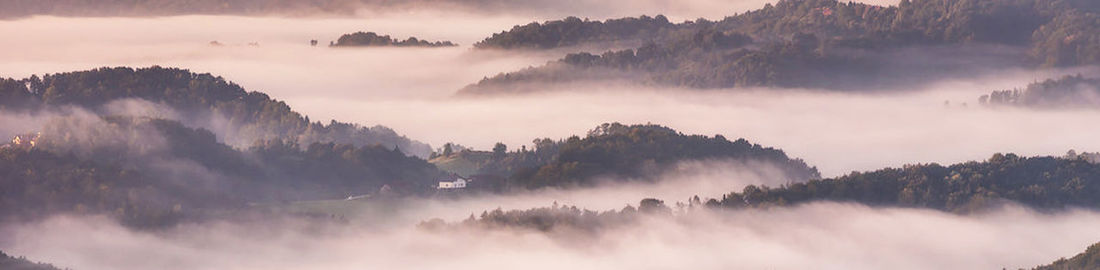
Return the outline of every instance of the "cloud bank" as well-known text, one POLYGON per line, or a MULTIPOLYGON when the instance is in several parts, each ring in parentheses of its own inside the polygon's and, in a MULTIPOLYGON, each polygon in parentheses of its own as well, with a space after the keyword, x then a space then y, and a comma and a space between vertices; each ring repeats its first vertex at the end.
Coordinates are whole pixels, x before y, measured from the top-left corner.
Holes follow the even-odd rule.
POLYGON ((817 203, 794 208, 765 211, 697 212, 679 219, 655 218, 584 240, 585 246, 573 245, 540 233, 521 231, 483 231, 477 230, 437 233, 405 228, 366 229, 354 227, 329 227, 282 220, 268 221, 261 224, 221 224, 183 227, 159 234, 129 231, 100 218, 56 217, 36 224, 7 228, 1 246, 12 253, 50 261, 60 265, 92 270, 111 269, 352 269, 376 268, 399 269, 654 269, 682 268, 703 269, 971 269, 1022 268, 1042 264, 1076 252, 1100 238, 1100 213, 1078 210, 1057 214, 1043 214, 1012 207, 980 216, 967 217, 929 211, 906 209, 875 209, 851 204, 817 203))

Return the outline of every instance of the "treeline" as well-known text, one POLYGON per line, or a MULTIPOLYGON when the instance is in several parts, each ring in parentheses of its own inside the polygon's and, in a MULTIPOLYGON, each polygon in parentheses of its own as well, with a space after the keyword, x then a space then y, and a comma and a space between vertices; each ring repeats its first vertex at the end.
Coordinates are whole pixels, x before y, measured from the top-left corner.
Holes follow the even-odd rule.
MULTIPOLYGON (((593 129, 584 137, 574 136, 561 141, 539 139, 534 141, 535 147, 529 150, 525 147, 516 151, 506 152, 506 146, 500 144, 493 153, 486 153, 489 157, 471 161, 476 163, 481 187, 489 190, 504 191, 516 189, 536 189, 546 187, 580 187, 593 185, 602 178, 650 181, 679 162, 699 160, 723 160, 749 162, 758 162, 774 166, 783 173, 783 177, 790 181, 803 181, 820 177, 819 172, 799 159, 792 159, 781 150, 750 143, 742 138, 732 142, 721 136, 685 135, 667 127, 656 125, 625 125, 617 123, 608 123, 593 129)), ((459 156, 472 154, 454 153, 459 156)))
POLYGON ((0 149, 0 219, 31 220, 59 213, 104 214, 117 218, 125 225, 138 228, 157 228, 238 211, 253 202, 277 202, 342 198, 350 195, 373 194, 383 190, 402 195, 426 194, 433 190, 432 179, 442 173, 424 160, 404 155, 401 151, 376 145, 359 147, 330 143, 314 143, 303 149, 292 143, 272 140, 240 151, 217 141, 214 134, 203 129, 192 129, 172 120, 120 117, 100 118, 75 116, 59 118, 48 124, 34 145, 8 145, 0 149))
POLYGON ((443 173, 424 160, 406 153, 430 153, 428 145, 409 140, 384 127, 367 128, 334 121, 327 125, 312 121, 291 110, 287 105, 258 92, 245 92, 241 87, 209 74, 196 74, 185 70, 155 67, 142 69, 110 68, 32 77, 20 80, 0 78, 0 112, 22 112, 40 122, 38 133, 0 147, 0 220, 29 220, 59 213, 107 214, 134 228, 154 228, 236 212, 254 202, 262 203, 342 198, 352 195, 375 194, 383 191, 400 195, 424 195, 434 191, 433 179, 443 173))
MULTIPOLYGON (((652 40, 677 40, 668 37, 706 29, 728 33, 735 32, 744 33, 759 41, 771 41, 782 40, 796 33, 811 34, 830 41, 830 45, 864 48, 976 42, 1015 45, 1033 45, 1040 60, 1061 53, 1095 52, 1096 44, 1089 41, 1100 36, 1093 21, 1100 7, 1094 0, 965 0, 959 1, 905 0, 894 6, 881 6, 832 0, 783 0, 773 4, 767 4, 760 9, 732 15, 717 21, 701 19, 677 24, 669 23, 659 15, 652 19, 648 17, 616 19, 600 22, 582 21, 576 18, 517 26, 511 30, 496 34, 479 43, 485 48, 547 48, 545 40, 560 36, 587 34, 593 35, 564 38, 573 42, 561 44, 566 46, 589 41, 601 41, 632 38, 633 29, 650 31, 656 35, 652 40), (603 30, 607 25, 615 25, 615 32, 603 30), (1054 39, 1060 39, 1061 44, 1053 44, 1054 39)), ((1049 65, 1076 65, 1078 61, 1095 63, 1098 58, 1068 59, 1055 58, 1049 65)))
POLYGON ((857 70, 862 74, 890 75, 885 73, 891 69, 877 68, 887 64, 874 59, 848 58, 823 54, 820 50, 820 40, 812 34, 796 34, 788 41, 772 43, 753 49, 747 48, 752 42, 752 37, 737 33, 727 34, 709 29, 699 31, 689 38, 673 43, 662 44, 650 43, 635 50, 631 49, 607 52, 601 55, 586 53, 569 54, 562 59, 543 66, 485 78, 460 90, 459 95, 482 95, 486 94, 542 91, 553 87, 553 83, 616 80, 628 80, 633 83, 683 86, 699 88, 714 88, 770 86, 797 87, 811 85, 826 87, 858 86, 863 87, 874 86, 873 82, 879 78, 856 80, 851 73, 857 70))
POLYGON ((388 35, 379 35, 373 32, 357 32, 343 35, 330 46, 335 47, 452 47, 458 45, 448 41, 437 41, 433 42, 425 40, 421 40, 415 37, 410 37, 404 40, 399 40, 392 38, 388 35))
POLYGON ((328 124, 315 122, 293 110, 284 102, 273 99, 261 92, 248 92, 241 87, 222 78, 206 74, 193 73, 184 69, 153 67, 136 69, 122 67, 44 75, 40 78, 36 75, 23 79, 0 79, 0 110, 32 112, 57 109, 62 106, 77 106, 105 115, 113 114, 158 113, 157 117, 170 117, 192 126, 218 132, 221 140, 238 148, 247 147, 256 141, 273 140, 284 140, 306 145, 316 142, 332 142, 362 146, 379 144, 389 148, 399 147, 409 154, 426 157, 432 149, 426 144, 411 140, 384 126, 364 127, 354 124, 332 121, 328 124), (135 100, 151 102, 148 106, 169 108, 168 113, 146 108, 134 109, 121 102, 134 102, 135 100))
MULTIPOLYGON (((733 192, 718 198, 707 199, 694 196, 671 207, 656 199, 641 200, 638 209, 628 205, 622 210, 602 212, 559 206, 507 211, 498 208, 450 225, 437 219, 423 222, 420 227, 432 229, 445 228, 449 225, 483 228, 518 228, 542 231, 592 232, 636 222, 638 212, 652 214, 679 216, 700 209, 720 210, 739 209, 762 209, 794 206, 806 203, 824 201, 857 203, 872 206, 923 208, 963 214, 979 212, 1010 203, 1016 203, 1039 210, 1059 210, 1077 207, 1095 209, 1100 206, 1100 163, 1090 160, 1088 155, 1068 155, 1064 157, 1020 157, 1013 154, 996 154, 983 163, 974 161, 947 166, 935 164, 908 165, 901 168, 890 168, 868 172, 855 172, 836 178, 793 183, 776 187, 748 185, 741 192, 733 192)), ((1075 267, 1095 264, 1095 253, 1091 247, 1088 255, 1059 261, 1053 269, 1093 269, 1075 267)))
POLYGON ((573 17, 568 17, 562 20, 550 21, 543 23, 533 22, 526 25, 517 25, 510 30, 497 33, 475 44, 475 48, 484 49, 547 49, 580 45, 588 43, 610 43, 629 44, 634 42, 653 41, 652 38, 668 36, 670 31, 674 31, 680 27, 676 24, 670 23, 666 17, 662 15, 651 17, 643 15, 637 18, 610 19, 605 21, 595 21, 573 17))
POLYGON ((0 269, 9 270, 61 270, 61 269, 46 263, 33 262, 23 257, 13 257, 0 251, 0 269))
POLYGON ((1097 3, 1086 0, 974 0, 952 1, 925 0, 901 1, 899 5, 886 7, 832 0, 783 0, 760 9, 714 21, 698 20, 675 24, 632 18, 599 22, 583 21, 576 18, 515 27, 510 31, 497 34, 479 43, 479 48, 549 48, 582 44, 637 40, 629 29, 642 29, 656 34, 644 38, 644 45, 633 50, 612 51, 599 55, 577 53, 541 67, 497 75, 465 88, 462 93, 488 93, 548 88, 543 83, 573 82, 605 78, 642 81, 664 85, 715 88, 755 86, 806 87, 845 89, 861 86, 870 89, 898 83, 920 82, 930 76, 952 76, 982 65, 959 67, 958 57, 1002 65, 1061 67, 1100 63, 1100 34, 1097 3), (749 43, 722 47, 705 38, 719 35, 744 38, 749 43), (966 46, 991 46, 975 53, 966 46), (604 30, 614 22, 616 31, 604 30), (925 57, 945 61, 922 61, 925 57), (578 63, 575 59, 592 59, 578 63))
POLYGON ((1069 259, 1062 258, 1048 265, 1037 267, 1033 270, 1077 270, 1100 269, 1100 242, 1089 247, 1083 252, 1069 259))
POLYGON ((460 222, 449 224, 439 218, 421 222, 417 228, 436 231, 459 228, 498 229, 523 229, 544 232, 585 233, 598 233, 599 231, 636 223, 642 216, 671 216, 673 211, 660 200, 649 198, 640 201, 638 208, 628 205, 621 210, 595 211, 584 209, 580 209, 574 206, 559 206, 556 202, 550 207, 535 208, 524 210, 512 210, 504 211, 499 208, 491 211, 486 211, 477 216, 472 215, 467 219, 460 222))
POLYGON ((777 187, 747 185, 742 191, 725 195, 719 200, 708 201, 708 205, 727 208, 761 208, 786 206, 815 201, 830 201, 853 202, 876 206, 886 206, 928 208, 951 212, 964 213, 977 211, 1006 202, 1013 202, 1040 209, 1059 209, 1071 207, 1100 208, 1100 169, 1100 165, 1082 157, 1022 157, 1012 154, 997 154, 983 162, 970 162, 946 166, 935 164, 908 165, 902 168, 891 168, 868 172, 855 172, 841 177, 790 184, 777 187))
POLYGON ((1024 89, 1001 90, 992 92, 979 98, 979 104, 994 106, 1012 106, 1053 109, 1060 108, 1100 108, 1100 79, 1086 78, 1079 74, 1072 76, 1067 76, 1057 79, 1051 79, 1030 84, 1024 89))

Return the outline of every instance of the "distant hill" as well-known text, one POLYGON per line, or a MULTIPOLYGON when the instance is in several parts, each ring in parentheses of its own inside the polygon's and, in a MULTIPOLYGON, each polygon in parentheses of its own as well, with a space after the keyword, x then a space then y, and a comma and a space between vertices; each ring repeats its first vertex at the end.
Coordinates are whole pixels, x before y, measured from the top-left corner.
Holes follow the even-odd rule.
POLYGON ((655 181, 654 177, 680 162, 701 160, 753 161, 772 165, 780 170, 787 181, 804 181, 820 177, 819 172, 801 160, 790 158, 781 150, 750 143, 742 138, 732 142, 721 136, 685 135, 667 127, 656 125, 625 125, 617 123, 602 124, 584 137, 575 136, 564 140, 536 139, 534 149, 517 149, 504 153, 503 144, 500 152, 483 152, 465 151, 439 157, 432 161, 442 168, 464 172, 476 170, 476 174, 487 180, 479 184, 488 189, 503 191, 515 189, 535 189, 545 187, 582 187, 596 184, 596 180, 601 177, 647 181, 655 181))
POLYGON ((347 196, 376 193, 384 190, 397 195, 422 195, 434 191, 434 179, 444 173, 411 152, 427 156, 431 148, 380 126, 369 128, 334 121, 326 125, 310 121, 284 104, 258 92, 249 92, 221 78, 179 69, 154 67, 141 69, 109 68, 32 77, 24 79, 0 79, 0 112, 22 112, 40 122, 40 128, 0 146, 0 220, 31 220, 59 213, 100 214, 111 216, 134 228, 156 228, 219 215, 245 208, 249 203, 343 198, 347 196))
POLYGON ((879 89, 926 82, 930 79, 971 74, 983 68, 1012 66, 1023 67, 1060 67, 1100 64, 1100 5, 1088 0, 968 0, 964 1, 908 0, 887 7, 830 0, 783 0, 758 10, 733 15, 718 21, 697 20, 674 24, 660 16, 617 19, 600 22, 575 18, 518 26, 477 43, 476 47, 486 49, 545 49, 589 44, 638 42, 643 43, 634 49, 609 51, 599 54, 575 53, 543 66, 493 76, 462 89, 459 94, 488 94, 539 91, 560 83, 611 80, 619 80, 666 86, 682 86, 696 88, 721 88, 763 86, 824 88, 829 89, 879 89))
POLYGON ((651 38, 670 36, 667 32, 689 27, 671 23, 662 14, 655 17, 643 16, 636 18, 611 19, 604 21, 583 20, 576 17, 569 17, 562 20, 539 23, 535 22, 521 26, 517 25, 508 31, 497 33, 475 44, 475 48, 482 49, 547 49, 603 42, 630 43, 645 41, 652 41, 651 38))
POLYGON ((26 259, 22 257, 16 258, 4 253, 0 250, 0 269, 9 270, 62 270, 50 264, 33 262, 26 259))
POLYGON ((0 145, 0 220, 31 220, 59 213, 102 214, 114 217, 131 227, 150 228, 169 226, 182 222, 199 220, 244 208, 249 203, 342 198, 351 194, 372 194, 389 185, 391 192, 402 195, 424 194, 434 189, 432 181, 442 173, 426 161, 405 155, 398 150, 375 145, 359 147, 329 143, 314 143, 303 149, 292 143, 269 141, 241 151, 217 142, 214 134, 205 130, 189 128, 175 121, 158 119, 114 117, 105 118, 72 116, 52 119, 34 143, 0 145))
POLYGON ((1100 108, 1100 79, 1086 78, 1080 75, 1068 76, 1057 79, 1051 79, 1030 84, 1022 89, 1005 90, 995 91, 978 99, 980 104, 991 106, 1009 106, 1048 109, 1081 108, 1100 108))
POLYGON ((335 47, 453 47, 458 45, 448 41, 439 41, 433 42, 419 39, 415 37, 410 37, 404 40, 399 40, 392 38, 388 35, 379 35, 373 32, 357 32, 343 35, 330 46, 335 47))
POLYGON ((315 122, 295 111, 282 101, 275 100, 263 93, 254 91, 250 92, 235 84, 209 74, 194 73, 184 69, 154 67, 136 69, 122 67, 53 74, 22 79, 0 79, 0 110, 49 110, 68 105, 81 107, 105 115, 133 113, 154 113, 158 117, 174 118, 188 125, 217 132, 220 140, 235 147, 244 148, 258 141, 279 139, 305 145, 317 142, 332 142, 362 146, 376 144, 391 148, 398 147, 408 154, 426 157, 432 150, 427 144, 411 140, 384 126, 364 127, 358 125, 333 121, 327 124, 315 122), (157 106, 169 108, 168 111, 158 110, 157 106))
POLYGON ((707 204, 729 208, 786 206, 815 201, 831 201, 854 202, 877 206, 914 207, 961 213, 977 211, 1006 202, 1013 202, 1040 209, 1061 209, 1071 207, 1100 208, 1100 164, 1089 161, 1086 156, 1063 157, 1020 157, 1013 154, 996 154, 986 161, 961 163, 948 166, 933 164, 908 165, 901 168, 890 168, 867 172, 855 172, 841 177, 790 184, 779 187, 746 186, 741 192, 733 192, 707 204))
POLYGON ((417 227, 428 230, 445 230, 457 228, 498 229, 519 229, 533 230, 548 233, 564 233, 568 235, 572 233, 594 233, 636 223, 643 216, 671 216, 671 209, 660 200, 648 198, 640 201, 637 208, 629 205, 620 210, 613 210, 601 212, 578 208, 574 206, 560 206, 556 204, 549 207, 542 207, 523 210, 507 210, 497 209, 490 211, 485 211, 479 216, 473 216, 460 222, 448 223, 440 219, 434 219, 421 222, 417 227))
POLYGON ((1087 248, 1087 250, 1069 259, 1063 258, 1056 261, 1051 264, 1034 268, 1034 270, 1089 270, 1100 269, 1100 242, 1087 248))
MULTIPOLYGON (((526 229, 550 233, 565 232, 593 233, 636 222, 640 214, 677 216, 690 214, 692 209, 726 210, 731 209, 792 207, 800 204, 823 201, 856 203, 876 207, 901 207, 931 209, 961 214, 979 213, 1002 206, 1006 203, 1016 203, 1039 210, 1056 211, 1072 208, 1100 209, 1100 164, 1088 161, 1085 156, 1063 157, 1020 157, 1013 154, 995 154, 991 159, 981 162, 974 161, 945 166, 934 164, 907 165, 902 168, 889 168, 867 172, 856 172, 840 177, 792 183, 776 187, 749 185, 739 192, 733 192, 716 199, 708 199, 695 196, 683 202, 676 202, 673 209, 656 199, 643 199, 636 207, 628 205, 622 209, 602 212, 557 205, 521 210, 489 210, 465 220, 450 223, 437 219, 423 221, 419 227, 431 230, 445 230, 458 227, 526 229)), ((1090 247, 1085 253, 1038 269, 1096 269, 1100 260, 1100 244, 1090 247)))

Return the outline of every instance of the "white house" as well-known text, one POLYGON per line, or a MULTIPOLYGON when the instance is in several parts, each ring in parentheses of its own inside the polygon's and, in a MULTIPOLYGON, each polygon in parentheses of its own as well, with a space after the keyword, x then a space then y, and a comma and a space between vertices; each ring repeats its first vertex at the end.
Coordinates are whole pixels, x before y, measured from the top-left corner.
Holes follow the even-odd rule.
POLYGON ((456 175, 455 175, 445 179, 440 179, 437 189, 461 189, 466 188, 468 182, 469 181, 465 179, 456 175))
POLYGON ((34 148, 41 136, 40 131, 39 133, 20 135, 14 137, 9 145, 13 147, 34 148))
POLYGON ((349 201, 363 199, 367 198, 370 196, 368 195, 351 195, 353 196, 349 196, 344 200, 349 201))

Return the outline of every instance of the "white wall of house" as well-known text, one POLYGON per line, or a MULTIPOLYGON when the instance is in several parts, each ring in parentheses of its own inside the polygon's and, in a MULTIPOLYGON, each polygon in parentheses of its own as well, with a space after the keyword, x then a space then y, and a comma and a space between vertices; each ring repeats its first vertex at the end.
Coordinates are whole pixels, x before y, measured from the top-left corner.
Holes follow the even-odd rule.
POLYGON ((460 178, 458 178, 458 179, 452 182, 446 181, 440 181, 437 188, 440 189, 456 189, 463 188, 467 187, 467 180, 460 178))

